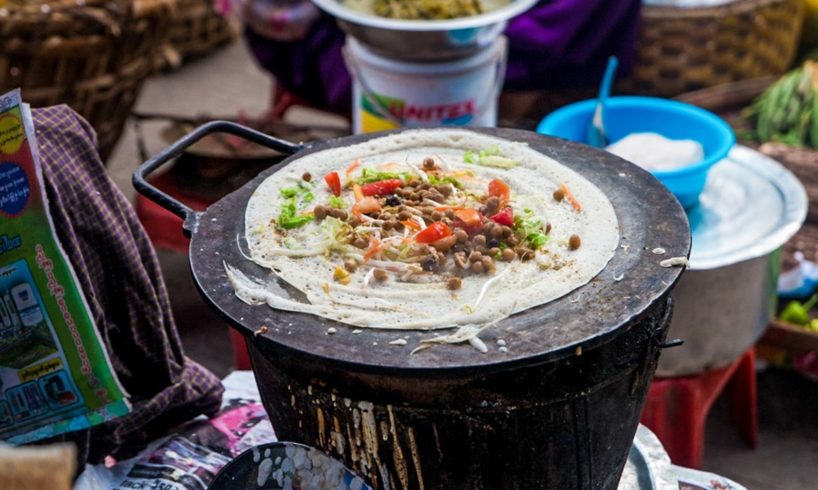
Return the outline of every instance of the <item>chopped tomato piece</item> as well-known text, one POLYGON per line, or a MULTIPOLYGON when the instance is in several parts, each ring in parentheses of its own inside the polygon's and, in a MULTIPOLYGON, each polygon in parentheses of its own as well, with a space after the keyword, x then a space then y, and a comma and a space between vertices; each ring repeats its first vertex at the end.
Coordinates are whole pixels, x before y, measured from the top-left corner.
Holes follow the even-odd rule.
POLYGON ((375 212, 380 210, 381 206, 377 199, 373 197, 364 197, 359 201, 354 204, 352 208, 353 213, 360 214, 367 214, 375 212))
POLYGON ((502 210, 489 218, 499 224, 511 227, 514 223, 513 216, 513 211, 511 207, 507 207, 502 210))
POLYGON ((482 223, 477 224, 472 226, 468 226, 461 220, 456 218, 453 220, 452 227, 456 228, 460 228, 466 231, 470 235, 474 235, 478 233, 482 230, 482 223))
POLYGON ((362 193, 366 196, 379 196, 391 194, 404 183, 399 179, 386 179, 388 180, 383 180, 366 184, 361 187, 362 193))
POLYGON ((510 197, 510 190, 509 186, 500 180, 496 178, 489 182, 488 188, 488 192, 490 196, 497 196, 503 204, 508 201, 510 197))
POLYGON ((332 193, 336 196, 340 196, 341 192, 341 183, 340 178, 337 172, 333 171, 325 176, 324 179, 332 193))
POLYGON ((419 243, 428 244, 449 236, 452 235, 452 230, 444 223, 439 221, 431 224, 417 234, 415 240, 419 243))
POLYGON ((463 209, 459 209, 454 211, 455 216, 461 221, 463 222, 466 227, 470 228, 482 224, 483 217, 479 211, 475 209, 469 208, 465 208, 463 209))

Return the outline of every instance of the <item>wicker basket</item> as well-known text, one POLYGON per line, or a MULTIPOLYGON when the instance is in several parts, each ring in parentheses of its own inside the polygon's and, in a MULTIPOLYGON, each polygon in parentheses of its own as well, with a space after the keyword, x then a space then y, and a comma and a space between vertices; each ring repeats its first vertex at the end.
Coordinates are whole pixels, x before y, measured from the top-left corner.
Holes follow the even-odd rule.
POLYGON ((174 0, 66 0, 8 2, 0 12, 0 92, 21 86, 24 99, 35 107, 66 103, 83 115, 96 130, 102 159, 107 158, 119 137, 145 78, 153 72, 157 52, 166 40, 174 0))
POLYGON ((233 40, 237 35, 237 27, 231 22, 215 10, 212 0, 176 0, 177 9, 171 25, 170 40, 170 45, 174 52, 174 57, 178 60, 194 57, 209 53, 218 47, 233 40))
POLYGON ((794 60, 800 35, 804 12, 804 0, 739 0, 722 6, 703 8, 689 8, 646 6, 642 8, 642 27, 632 76, 620 86, 625 91, 658 96, 673 96, 696 89, 767 75, 777 75, 786 71, 794 60))

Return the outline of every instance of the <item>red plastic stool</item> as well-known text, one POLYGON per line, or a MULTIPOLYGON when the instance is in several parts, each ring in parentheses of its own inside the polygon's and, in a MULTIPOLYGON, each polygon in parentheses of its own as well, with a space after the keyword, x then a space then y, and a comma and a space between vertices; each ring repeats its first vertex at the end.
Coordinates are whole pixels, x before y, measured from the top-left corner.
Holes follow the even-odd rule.
MULTIPOLYGON (((137 215, 145 229, 151 241, 155 247, 182 253, 188 254, 190 241, 182 232, 182 220, 178 217, 152 201, 138 194, 135 205, 137 215)), ((198 211, 204 211, 211 203, 202 199, 188 195, 177 185, 169 173, 164 173, 150 179, 151 183, 161 190, 178 199, 191 208, 198 211)), ((238 332, 230 327, 229 334, 234 354, 234 363, 237 369, 246 370, 251 368, 244 337, 238 332)))
POLYGON ((753 448, 757 446, 758 431, 756 389, 755 356, 754 347, 729 366, 694 376, 663 378, 655 378, 649 389, 648 398, 640 421, 656 434, 664 446, 674 464, 694 468, 700 468, 703 460, 704 434, 707 417, 713 403, 724 390, 728 388, 730 418, 748 444, 753 448))

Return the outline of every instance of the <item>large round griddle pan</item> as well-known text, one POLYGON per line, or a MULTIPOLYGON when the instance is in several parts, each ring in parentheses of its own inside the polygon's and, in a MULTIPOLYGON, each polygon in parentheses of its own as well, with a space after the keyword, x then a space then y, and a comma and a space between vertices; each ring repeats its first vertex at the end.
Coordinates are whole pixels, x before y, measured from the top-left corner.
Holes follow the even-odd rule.
POLYGON ((472 131, 524 143, 576 171, 599 187, 610 198, 620 222, 620 245, 606 268, 586 285, 550 303, 511 316, 480 335, 491 348, 483 355, 467 344, 437 346, 412 356, 408 354, 421 340, 442 332, 367 330, 354 335, 353 327, 308 314, 273 310, 265 305, 251 306, 237 299, 224 271, 224 261, 242 271, 249 277, 269 281, 269 272, 244 258, 239 247, 244 235, 245 208, 252 193, 262 181, 292 161, 313 152, 359 143, 384 134, 358 135, 304 145, 296 145, 229 122, 217 121, 205 124, 139 167, 132 178, 136 190, 184 219, 184 232, 191 237, 190 260, 194 280, 205 300, 250 341, 266 343, 276 351, 299 354, 310 360, 364 372, 448 373, 510 368, 523 364, 552 361, 589 350, 628 330, 655 302, 665 297, 682 275, 683 267, 660 267, 661 260, 690 254, 690 234, 688 222, 681 205, 657 179, 638 167, 599 149, 522 130, 489 128, 472 131), (230 133, 293 155, 199 213, 149 184, 146 176, 178 155, 201 138, 216 132, 230 133), (399 336, 408 340, 404 348, 388 344, 399 336), (493 345, 502 337, 509 349, 503 353, 493 345), (665 248, 664 256, 652 253, 655 248, 665 248), (263 326, 268 327, 266 333, 254 335, 263 326), (326 334, 329 327, 336 327, 335 335, 326 334))

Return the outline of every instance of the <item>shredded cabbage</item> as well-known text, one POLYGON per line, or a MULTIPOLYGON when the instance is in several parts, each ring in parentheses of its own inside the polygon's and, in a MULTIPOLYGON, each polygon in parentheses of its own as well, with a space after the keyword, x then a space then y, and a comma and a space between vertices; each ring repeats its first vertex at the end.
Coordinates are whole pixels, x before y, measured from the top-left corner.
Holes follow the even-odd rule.
POLYGON ((475 151, 467 151, 464 153, 463 160, 466 163, 490 167, 506 169, 515 168, 518 164, 518 162, 506 157, 501 156, 499 146, 493 145, 487 149, 481 150, 475 154, 475 151))
POLYGON ((347 251, 347 245, 351 240, 353 232, 352 227, 345 222, 333 217, 327 216, 321 223, 322 244, 327 252, 338 252, 342 253, 347 251))
POLYGON ((534 215, 532 210, 527 208, 522 210, 522 216, 518 214, 514 219, 514 230, 523 235, 525 240, 532 249, 536 250, 541 248, 548 243, 550 237, 543 232, 542 225, 542 220, 534 215))

